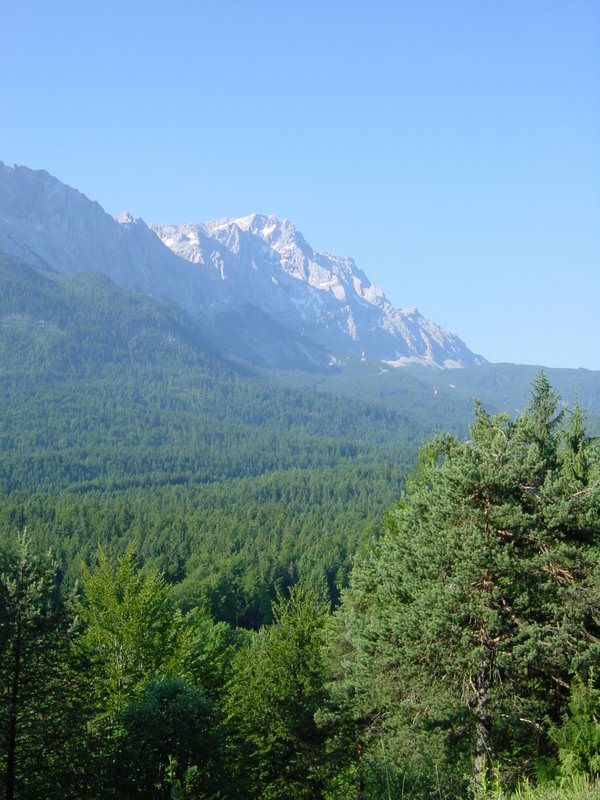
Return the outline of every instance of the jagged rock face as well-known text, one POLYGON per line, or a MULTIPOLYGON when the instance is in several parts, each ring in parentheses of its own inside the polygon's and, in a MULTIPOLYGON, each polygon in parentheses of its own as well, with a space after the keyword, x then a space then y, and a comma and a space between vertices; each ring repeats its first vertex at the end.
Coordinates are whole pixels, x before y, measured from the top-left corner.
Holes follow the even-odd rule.
POLYGON ((396 365, 414 362, 440 366, 467 366, 484 361, 471 353, 460 339, 421 316, 416 309, 397 310, 351 259, 314 251, 290 221, 258 214, 191 225, 163 225, 151 226, 125 212, 116 221, 97 204, 43 171, 34 171, 24 167, 8 167, 0 162, 0 252, 14 255, 35 266, 66 272, 93 270, 104 273, 122 287, 173 301, 204 323, 217 343, 227 350, 255 362, 282 367, 326 367, 335 356, 364 353, 368 359, 383 359, 396 365))
POLYGON ((177 254, 195 264, 222 283, 214 293, 215 309, 221 302, 236 306, 245 300, 257 306, 281 323, 336 353, 365 353, 367 358, 386 360, 395 365, 418 363, 449 367, 458 367, 483 363, 484 359, 471 353, 461 340, 424 317, 414 308, 401 310, 393 307, 380 288, 369 280, 352 259, 314 251, 291 222, 268 215, 253 214, 242 218, 217 220, 193 225, 161 225, 151 226, 164 243, 177 254))

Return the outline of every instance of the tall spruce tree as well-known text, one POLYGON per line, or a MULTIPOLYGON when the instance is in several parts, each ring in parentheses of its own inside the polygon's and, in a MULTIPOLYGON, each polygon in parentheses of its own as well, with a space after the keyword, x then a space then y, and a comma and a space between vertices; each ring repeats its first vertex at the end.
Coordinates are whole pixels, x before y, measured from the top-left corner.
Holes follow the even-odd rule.
MULTIPOLYGON (((388 516, 385 533, 374 551, 357 566, 331 633, 340 673, 333 693, 347 722, 353 722, 365 743, 364 772, 373 764, 388 784, 396 778, 426 796, 435 789, 442 796, 464 796, 469 772, 474 790, 481 788, 490 767, 503 769, 507 781, 519 777, 552 749, 546 734, 547 720, 559 720, 567 705, 569 681, 574 672, 585 676, 600 660, 600 592, 598 565, 600 534, 600 470, 596 449, 585 433, 577 410, 565 425, 558 401, 542 373, 533 386, 531 404, 521 417, 513 421, 506 415, 491 417, 478 405, 469 442, 442 435, 422 450, 419 466, 402 499, 388 516)), ((374 783, 368 796, 377 796, 374 783)))
POLYGON ((60 575, 56 564, 50 556, 42 557, 35 553, 26 533, 18 536, 13 551, 0 554, 4 561, 0 573, 0 764, 6 800, 35 800, 55 795, 65 798, 80 797, 87 785, 86 754, 83 734, 85 699, 70 650, 70 624, 60 599, 60 575))

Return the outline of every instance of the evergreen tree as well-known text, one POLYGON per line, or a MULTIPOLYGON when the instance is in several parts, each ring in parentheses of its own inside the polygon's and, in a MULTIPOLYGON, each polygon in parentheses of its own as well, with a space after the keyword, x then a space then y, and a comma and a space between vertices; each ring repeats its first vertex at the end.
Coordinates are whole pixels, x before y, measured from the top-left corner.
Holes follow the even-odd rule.
POLYGON ((64 798, 78 797, 87 784, 86 756, 84 730, 84 694, 70 651, 71 632, 59 592, 60 578, 57 566, 50 556, 43 558, 34 553, 27 535, 20 534, 13 552, 5 553, 3 570, 0 574, 0 769, 4 777, 6 799, 41 800, 57 793, 64 798))
POLYGON ((324 735, 315 720, 315 714, 324 700, 324 673, 321 652, 321 634, 328 611, 327 606, 314 594, 296 586, 291 589, 289 598, 278 597, 273 609, 274 625, 261 628, 240 651, 234 662, 234 673, 226 700, 231 764, 235 778, 234 796, 267 800, 296 800, 322 797, 324 781, 324 735))
POLYGON ((464 796, 466 775, 471 772, 474 787, 482 787, 489 768, 501 766, 509 780, 534 767, 537 758, 550 751, 544 721, 561 717, 567 701, 570 676, 574 670, 586 673, 599 659, 600 592, 598 569, 600 526, 600 475, 595 447, 583 432, 579 411, 563 427, 557 400, 543 375, 534 383, 530 407, 514 422, 506 415, 491 417, 478 405, 470 440, 464 443, 446 434, 423 449, 419 466, 398 506, 388 516, 386 533, 372 554, 357 566, 334 627, 333 639, 342 662, 341 677, 335 690, 341 711, 359 727, 368 744, 364 768, 377 762, 380 772, 427 792, 444 785, 447 796, 464 796))

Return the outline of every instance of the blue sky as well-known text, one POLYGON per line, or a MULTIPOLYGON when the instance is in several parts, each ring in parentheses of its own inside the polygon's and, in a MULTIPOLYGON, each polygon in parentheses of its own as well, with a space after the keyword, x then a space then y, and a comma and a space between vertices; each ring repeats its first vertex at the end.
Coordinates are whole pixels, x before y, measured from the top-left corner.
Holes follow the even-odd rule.
POLYGON ((0 5, 0 160, 47 170, 100 203, 113 215, 125 209, 149 222, 187 222, 259 211, 290 217, 315 248, 353 257, 397 306, 412 306, 454 332, 490 360, 600 369, 600 4, 595 0, 415 0, 379 1, 245 0, 99 3, 21 0, 0 5))

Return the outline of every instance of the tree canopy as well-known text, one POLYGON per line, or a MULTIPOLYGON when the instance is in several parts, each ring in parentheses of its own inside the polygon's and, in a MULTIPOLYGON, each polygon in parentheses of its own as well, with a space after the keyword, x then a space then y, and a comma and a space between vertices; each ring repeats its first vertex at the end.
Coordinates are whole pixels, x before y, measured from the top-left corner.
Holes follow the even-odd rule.
POLYGON ((356 567, 334 626, 332 649, 342 661, 342 674, 336 690, 340 706, 367 740, 365 771, 378 754, 379 769, 408 785, 444 784, 450 796, 463 796, 468 776, 480 788, 490 770, 501 764, 507 780, 538 768, 551 751, 544 723, 564 713, 572 673, 586 675, 600 660, 599 510, 600 470, 596 445, 585 434, 578 409, 566 418, 543 373, 534 383, 530 407, 515 421, 505 415, 489 416, 479 405, 468 442, 445 434, 423 448, 418 467, 398 505, 388 514, 386 531, 376 548, 356 567))

